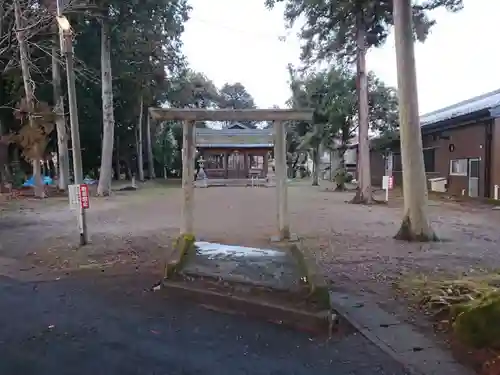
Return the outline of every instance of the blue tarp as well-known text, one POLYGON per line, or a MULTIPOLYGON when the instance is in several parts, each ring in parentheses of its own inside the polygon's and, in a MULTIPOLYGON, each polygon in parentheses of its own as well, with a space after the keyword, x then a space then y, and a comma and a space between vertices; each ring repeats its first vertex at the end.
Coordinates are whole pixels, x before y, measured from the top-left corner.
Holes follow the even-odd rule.
MULTIPOLYGON (((53 179, 49 176, 42 176, 42 178, 44 185, 52 185, 53 183, 53 179)), ((34 186, 34 178, 32 175, 22 186, 26 187, 30 187, 34 186)))
POLYGON ((97 183, 97 181, 87 176, 83 181, 83 183, 84 183, 88 185, 93 185, 97 183))

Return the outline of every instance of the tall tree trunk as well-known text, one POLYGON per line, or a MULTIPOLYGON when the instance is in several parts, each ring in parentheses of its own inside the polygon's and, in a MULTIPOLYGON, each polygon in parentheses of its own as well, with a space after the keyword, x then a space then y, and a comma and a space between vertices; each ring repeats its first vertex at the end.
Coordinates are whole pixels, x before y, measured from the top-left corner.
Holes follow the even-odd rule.
POLYGON ((394 13, 397 66, 401 152, 403 176, 404 214, 401 227, 396 235, 397 239, 412 241, 427 241, 438 240, 429 223, 426 212, 427 202, 427 186, 424 163, 422 141, 419 116, 414 48, 412 22, 411 0, 394 0, 394 13))
MULTIPOLYGON (((314 155, 313 157, 312 152, 311 150, 311 154, 310 156, 312 163, 312 168, 311 175, 313 178, 314 179, 315 170, 314 155)), ((309 159, 309 154, 308 157, 309 159)))
POLYGON ((339 165, 334 175, 334 178, 336 185, 335 191, 346 191, 346 185, 347 173, 346 166, 345 157, 348 147, 349 139, 350 131, 349 133, 350 126, 350 122, 345 121, 341 128, 341 143, 338 148, 337 151, 339 159, 339 165))
POLYGON ((359 12, 357 16, 357 68, 358 94, 359 130, 358 128, 359 142, 358 146, 359 150, 359 174, 358 178, 359 182, 359 187, 355 196, 351 203, 368 204, 373 203, 371 182, 370 161, 369 136, 369 120, 368 83, 366 69, 366 55, 367 51, 366 44, 366 35, 363 12, 359 12))
POLYGON ((313 178, 312 185, 315 186, 319 186, 319 171, 320 157, 319 146, 315 146, 312 151, 313 161, 313 178))
POLYGON ((8 143, 1 141, 2 136, 4 135, 5 131, 2 120, 0 119, 0 181, 3 183, 9 182, 11 179, 9 168, 9 147, 8 143))
POLYGON ((125 165, 125 178, 127 181, 132 179, 132 175, 133 176, 130 162, 128 158, 124 158, 123 161, 123 162, 125 165))
POLYGON ((336 154, 333 150, 330 150, 329 153, 329 181, 333 181, 334 176, 333 171, 333 160, 336 154))
POLYGON ((113 95, 111 63, 109 31, 109 26, 104 19, 101 26, 101 64, 102 86, 103 120, 103 138, 102 147, 101 166, 97 192, 98 195, 103 196, 109 195, 111 191, 111 184, 113 164, 113 155, 114 129, 115 125, 113 107, 113 95))
POLYGON ((155 173, 154 167, 153 148, 152 149, 151 121, 150 117, 148 114, 147 125, 147 143, 148 151, 148 165, 149 179, 152 179, 151 180, 156 178, 155 173))
MULTIPOLYGON (((35 108, 35 100, 29 70, 29 56, 26 44, 24 27, 21 18, 21 8, 18 0, 14 0, 15 14, 16 34, 19 46, 20 58, 23 81, 26 99, 27 108, 29 113, 28 115, 30 126, 35 130, 37 126, 34 120, 33 116, 35 108)), ((33 170, 34 193, 35 197, 44 198, 45 194, 41 173, 41 154, 39 145, 34 146, 34 160, 32 160, 33 170)))
POLYGON ((140 108, 139 119, 137 127, 138 129, 137 134, 138 132, 137 153, 138 157, 137 159, 138 163, 138 167, 139 181, 144 181, 144 172, 143 149, 143 131, 144 99, 142 94, 140 100, 140 108))
MULTIPOLYGON (((5 183, 7 182, 7 173, 8 167, 7 169, 8 159, 8 144, 2 144, 0 140, 0 181, 0 182, 5 183)), ((3 30, 4 8, 4 4, 3 0, 0 3, 0 40, 3 36, 3 30)), ((0 139, 4 134, 4 128, 3 123, 0 117, 0 139)))
POLYGON ((114 176, 116 181, 120 181, 121 179, 121 174, 120 155, 120 151, 119 153, 120 147, 120 140, 118 134, 116 137, 115 156, 114 171, 114 176))
POLYGON ((58 59, 59 54, 58 51, 59 38, 56 34, 53 41, 52 52, 52 79, 55 108, 56 118, 56 126, 58 146, 58 164, 57 168, 58 178, 58 185, 59 189, 66 191, 69 183, 69 175, 70 171, 69 162, 68 141, 67 126, 64 111, 64 102, 61 85, 61 71, 58 59))

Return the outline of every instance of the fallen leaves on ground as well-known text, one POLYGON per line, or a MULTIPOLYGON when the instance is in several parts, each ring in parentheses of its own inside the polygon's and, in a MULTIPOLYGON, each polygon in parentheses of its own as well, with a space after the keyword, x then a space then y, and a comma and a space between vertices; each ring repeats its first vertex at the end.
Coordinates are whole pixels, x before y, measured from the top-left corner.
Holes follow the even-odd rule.
POLYGON ((449 333, 450 346, 457 357, 468 363, 483 375, 500 375, 500 353, 490 348, 469 348, 465 343, 458 340, 457 333, 452 329, 454 321, 459 317, 460 313, 467 306, 478 304, 482 301, 499 292, 500 272, 483 272, 480 274, 453 279, 442 279, 422 277, 405 280, 398 285, 398 289, 413 301, 419 309, 423 310, 434 322, 434 327, 436 331, 449 333))

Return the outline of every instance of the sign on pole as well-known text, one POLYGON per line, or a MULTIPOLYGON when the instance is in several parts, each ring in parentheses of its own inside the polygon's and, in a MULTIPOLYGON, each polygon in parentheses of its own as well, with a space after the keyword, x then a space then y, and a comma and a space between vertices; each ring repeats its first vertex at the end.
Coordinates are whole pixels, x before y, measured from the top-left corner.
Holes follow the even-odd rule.
POLYGON ((79 185, 68 185, 69 199, 70 210, 75 210, 79 208, 80 206, 80 190, 79 185))
POLYGON ((88 185, 84 184, 76 184, 74 185, 68 185, 69 197, 69 202, 71 210, 82 209, 88 209, 90 206, 89 192, 88 185))
POLYGON ((393 171, 393 154, 391 151, 387 156, 387 174, 391 176, 393 171))
POLYGON ((84 184, 75 184, 71 185, 68 185, 69 201, 70 209, 78 212, 78 226, 80 237, 80 243, 85 245, 87 235, 86 232, 86 228, 84 216, 85 212, 90 206, 89 192, 88 185, 84 184))
POLYGON ((385 191, 385 200, 388 201, 389 195, 389 190, 393 189, 393 176, 383 176, 382 187, 385 191))
POLYGON ((80 200, 81 208, 84 209, 88 209, 90 206, 89 198, 89 194, 88 185, 84 184, 80 184, 79 187, 80 200))
POLYGON ((388 189, 393 189, 393 176, 383 176, 382 187, 387 190, 388 189))

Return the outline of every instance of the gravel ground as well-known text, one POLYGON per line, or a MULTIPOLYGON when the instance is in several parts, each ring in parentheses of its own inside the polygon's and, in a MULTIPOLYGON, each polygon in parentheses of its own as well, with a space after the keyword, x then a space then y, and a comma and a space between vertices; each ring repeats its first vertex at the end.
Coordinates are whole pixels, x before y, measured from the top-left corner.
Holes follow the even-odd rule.
MULTIPOLYGON (((381 302, 390 301, 393 294, 392 285, 401 278, 414 274, 430 274, 472 272, 487 268, 500 268, 498 252, 500 212, 484 207, 446 202, 430 202, 429 213, 434 228, 443 242, 428 244, 413 244, 392 240, 402 219, 402 203, 400 198, 393 198, 388 205, 365 206, 345 204, 354 194, 325 191, 326 184, 316 189, 305 182, 291 185, 289 192, 290 221, 292 230, 300 235, 336 288, 354 292, 374 293, 381 302)), ((58 268, 90 267, 105 262, 111 264, 121 263, 158 272, 178 230, 181 208, 181 192, 178 187, 147 183, 140 191, 118 193, 110 198, 92 198, 88 219, 92 244, 84 249, 77 249, 76 219, 68 209, 64 199, 51 199, 47 201, 25 201, 4 206, 0 219, 0 257, 16 259, 34 264, 58 268)), ((195 228, 198 239, 241 245, 266 246, 276 227, 276 211, 275 188, 221 187, 195 190, 195 228)), ((388 303, 390 309, 396 309, 400 305, 388 303)))
MULTIPOLYGON (((101 373, 148 374, 219 374, 228 369, 234 374, 329 373, 357 375, 374 373, 373 366, 380 368, 379 374, 403 374, 402 370, 357 334, 326 345, 278 328, 190 308, 129 295, 130 285, 117 280, 122 291, 104 292, 111 287, 89 286, 90 280, 45 282, 36 287, 4 278, 0 284, 0 295, 3 299, 0 345, 3 353, 0 368, 2 374, 52 374, 64 367, 67 374, 101 373), (62 330, 46 328, 52 325, 62 330)), ((448 202, 430 202, 429 215, 433 226, 443 242, 428 244, 411 244, 392 240, 402 218, 402 200, 396 197, 388 205, 362 206, 346 204, 353 194, 325 191, 326 185, 316 188, 306 183, 297 183, 289 188, 290 228, 300 235, 335 288, 342 291, 372 294, 383 307, 429 332, 427 322, 395 297, 393 285, 403 278, 418 274, 433 275, 467 273, 500 268, 498 252, 500 213, 486 206, 448 202)), ((29 200, 0 204, 0 274, 12 276, 36 266, 45 272, 84 268, 101 276, 91 279, 100 280, 115 271, 101 273, 103 263, 134 277, 134 285, 143 285, 136 277, 147 277, 157 281, 162 273, 164 260, 178 231, 181 209, 181 192, 178 187, 147 183, 139 191, 118 193, 108 198, 93 198, 87 221, 92 244, 79 249, 75 215, 67 207, 67 199, 29 200)), ((220 188, 196 189, 195 231, 198 239, 250 246, 269 246, 268 240, 276 229, 276 202, 274 188, 220 188)))

